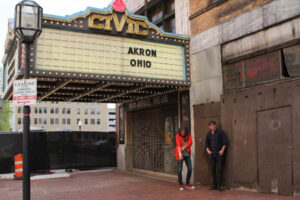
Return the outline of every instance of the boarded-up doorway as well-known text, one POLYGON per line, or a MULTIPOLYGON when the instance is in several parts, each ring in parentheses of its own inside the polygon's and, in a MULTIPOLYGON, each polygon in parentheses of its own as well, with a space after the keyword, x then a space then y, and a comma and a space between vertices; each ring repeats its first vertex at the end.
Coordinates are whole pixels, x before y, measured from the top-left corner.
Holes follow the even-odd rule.
POLYGON ((271 193, 276 193, 286 195, 292 195, 293 190, 292 171, 292 132, 291 111, 291 107, 287 106, 287 107, 272 109, 264 111, 257 112, 257 123, 258 145, 258 186, 260 192, 271 193))

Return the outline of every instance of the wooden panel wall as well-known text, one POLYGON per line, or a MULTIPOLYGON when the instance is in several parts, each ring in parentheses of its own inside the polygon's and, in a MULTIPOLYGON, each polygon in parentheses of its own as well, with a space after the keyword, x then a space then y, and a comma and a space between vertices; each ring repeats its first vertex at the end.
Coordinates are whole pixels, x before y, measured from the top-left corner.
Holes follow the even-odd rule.
POLYGON ((292 169, 293 167, 294 193, 300 193, 300 174, 297 169, 300 167, 300 115, 300 78, 289 81, 279 81, 271 83, 267 85, 253 87, 253 88, 236 93, 232 93, 223 95, 221 105, 221 123, 223 128, 229 137, 230 142, 225 173, 226 181, 226 185, 230 187, 245 187, 255 189, 257 189, 260 180, 257 177, 258 172, 257 141, 257 112, 261 111, 270 110, 287 106, 291 106, 292 119, 293 141, 292 150, 293 152, 292 169))
POLYGON ((220 124, 220 104, 219 102, 217 103, 211 103, 198 105, 194 107, 194 116, 195 124, 194 128, 195 138, 194 145, 195 143, 195 166, 194 168, 195 182, 198 183, 205 185, 208 185, 212 183, 211 173, 209 163, 208 157, 205 150, 205 139, 208 132, 209 131, 208 126, 208 121, 213 120, 220 124))

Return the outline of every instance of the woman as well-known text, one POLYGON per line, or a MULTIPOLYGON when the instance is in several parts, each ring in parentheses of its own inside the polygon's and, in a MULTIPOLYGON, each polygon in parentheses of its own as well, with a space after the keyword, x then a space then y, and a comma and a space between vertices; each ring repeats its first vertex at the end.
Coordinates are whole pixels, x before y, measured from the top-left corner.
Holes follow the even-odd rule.
POLYGON ((191 147, 193 143, 192 140, 191 136, 186 127, 185 129, 179 130, 179 131, 176 135, 176 146, 175 153, 176 159, 178 163, 178 179, 180 190, 181 191, 182 191, 186 188, 187 189, 195 189, 195 187, 194 186, 190 184, 190 180, 192 173, 192 164, 190 156, 191 156, 191 147), (186 184, 184 187, 182 180, 182 171, 183 163, 184 161, 186 165, 188 170, 187 173, 186 180, 186 184))

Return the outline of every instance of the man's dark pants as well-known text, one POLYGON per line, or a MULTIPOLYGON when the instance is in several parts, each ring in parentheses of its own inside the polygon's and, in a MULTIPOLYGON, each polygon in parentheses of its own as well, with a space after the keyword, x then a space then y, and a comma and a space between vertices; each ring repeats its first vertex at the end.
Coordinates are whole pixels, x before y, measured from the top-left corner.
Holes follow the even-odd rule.
POLYGON ((190 184, 190 180, 192 173, 192 165, 190 156, 183 156, 183 159, 179 161, 178 162, 178 179, 179 185, 183 185, 182 178, 182 174, 183 162, 185 162, 188 172, 187 170, 186 184, 190 184))
POLYGON ((221 188, 222 184, 222 179, 223 165, 224 155, 222 156, 219 155, 219 153, 214 153, 209 156, 211 165, 213 181, 213 187, 216 188, 221 188))

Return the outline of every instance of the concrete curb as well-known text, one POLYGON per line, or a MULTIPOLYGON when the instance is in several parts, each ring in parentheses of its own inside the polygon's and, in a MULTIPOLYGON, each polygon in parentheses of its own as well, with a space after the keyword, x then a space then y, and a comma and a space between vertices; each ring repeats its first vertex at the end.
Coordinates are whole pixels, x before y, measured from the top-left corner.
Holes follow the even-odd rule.
POLYGON ((0 180, 3 179, 14 179, 14 173, 9 173, 11 174, 0 174, 0 180))
POLYGON ((71 174, 67 173, 56 173, 58 174, 54 174, 40 175, 36 175, 31 177, 31 180, 38 180, 47 179, 60 178, 64 178, 71 177, 71 174))
MULTIPOLYGON (((62 178, 66 178, 71 177, 71 174, 66 172, 64 171, 66 170, 55 170, 51 171, 53 173, 51 174, 34 175, 31 176, 31 180, 38 180, 45 179, 62 178)), ((0 180, 8 179, 13 180, 14 178, 14 173, 9 173, 11 174, 0 174, 0 180)))

